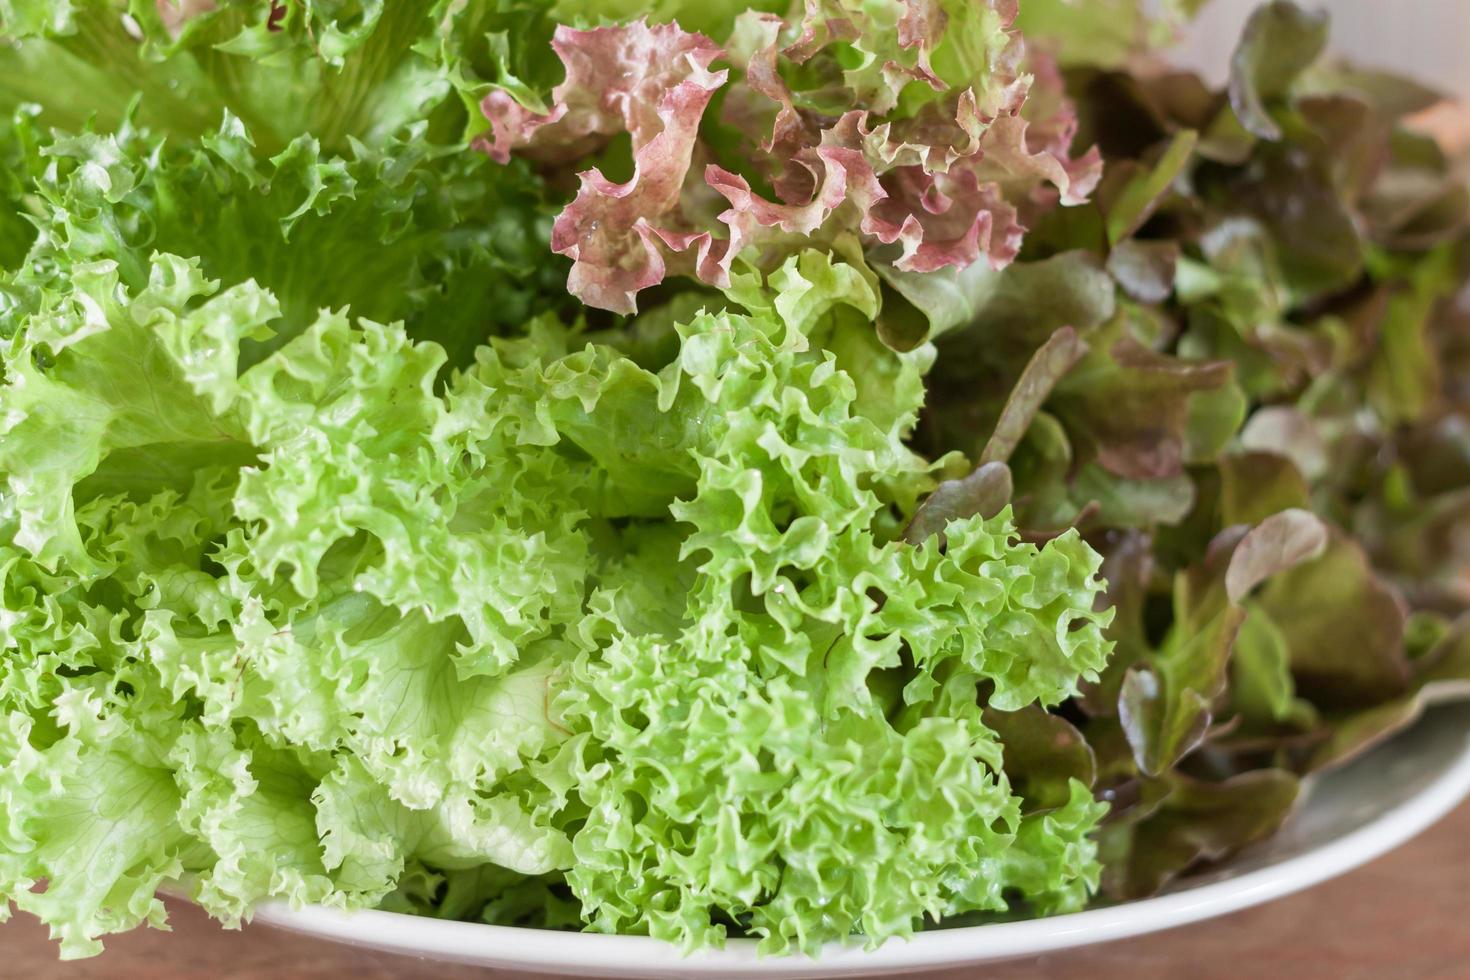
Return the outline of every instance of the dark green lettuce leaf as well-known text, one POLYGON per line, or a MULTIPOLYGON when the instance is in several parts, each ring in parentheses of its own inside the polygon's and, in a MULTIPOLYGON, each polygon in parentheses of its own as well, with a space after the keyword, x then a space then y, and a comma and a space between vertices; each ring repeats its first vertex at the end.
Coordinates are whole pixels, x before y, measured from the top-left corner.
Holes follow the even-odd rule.
POLYGON ((230 116, 195 143, 161 140, 158 134, 126 125, 116 134, 89 132, 42 141, 31 162, 29 192, 42 202, 44 243, 12 290, 39 289, 73 263, 115 261, 121 281, 135 290, 146 284, 154 251, 197 257, 204 274, 231 286, 251 280, 273 291, 282 309, 268 345, 278 345, 303 330, 323 308, 342 309, 385 323, 403 320, 413 336, 445 345, 456 365, 469 362, 475 345, 490 335, 519 329, 530 316, 559 302, 560 262, 544 257, 546 225, 539 187, 525 173, 496 167, 474 155, 431 145, 419 123, 375 148, 359 142, 343 157, 329 155, 313 137, 299 137, 270 159, 257 159, 255 137, 230 116))
POLYGON ((376 143, 448 106, 451 84, 431 59, 417 50, 441 31, 446 4, 429 0, 328 4, 127 0, 67 0, 60 4, 20 2, 0 11, 0 32, 15 40, 0 51, 0 108, 28 101, 42 106, 44 123, 76 131, 91 119, 102 129, 114 129, 132 112, 150 128, 186 137, 209 131, 227 111, 249 126, 265 155, 280 152, 297 136, 312 135, 331 153, 347 152, 352 138, 376 143))

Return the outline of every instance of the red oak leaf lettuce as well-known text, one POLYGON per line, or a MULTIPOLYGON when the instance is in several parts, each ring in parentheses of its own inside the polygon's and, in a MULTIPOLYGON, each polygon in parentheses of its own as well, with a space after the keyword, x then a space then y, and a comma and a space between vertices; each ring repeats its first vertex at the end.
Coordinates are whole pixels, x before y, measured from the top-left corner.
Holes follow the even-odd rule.
POLYGON ((490 128, 480 147, 502 162, 514 153, 555 168, 616 151, 615 137, 630 139, 632 176, 620 182, 595 165, 577 174, 579 190, 554 223, 552 249, 573 259, 568 289, 588 305, 627 314, 636 310, 636 295, 674 272, 727 288, 735 260, 769 272, 797 248, 857 237, 873 264, 909 273, 1009 264, 1021 249, 1023 212, 1035 197, 1073 204, 1084 202, 1101 173, 1097 152, 1070 157, 1076 122, 1054 66, 1041 58, 1027 71, 1023 42, 1011 29, 1015 4, 898 0, 865 6, 840 0, 814 0, 788 19, 754 10, 738 16, 723 45, 669 23, 558 30, 552 45, 566 72, 544 112, 525 107, 507 90, 492 90, 480 104, 490 128), (1028 109, 1033 85, 1042 96, 1028 109))

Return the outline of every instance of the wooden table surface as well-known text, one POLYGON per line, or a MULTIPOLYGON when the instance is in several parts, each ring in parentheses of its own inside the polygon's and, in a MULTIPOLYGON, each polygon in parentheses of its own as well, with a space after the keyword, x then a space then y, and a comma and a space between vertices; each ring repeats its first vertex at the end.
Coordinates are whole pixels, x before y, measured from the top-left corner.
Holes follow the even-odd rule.
MULTIPOLYGON (((1470 807, 1469 803, 1414 841, 1357 871, 1303 893, 1224 918, 1146 937, 973 970, 929 974, 931 980, 984 976, 985 980, 1140 980, 1183 977, 1192 980, 1290 977, 1294 980, 1467 980, 1470 976, 1470 807)), ((348 948, 258 926, 235 932, 222 930, 190 905, 172 904, 173 933, 143 930, 109 940, 107 953, 93 960, 61 964, 41 927, 26 915, 0 927, 0 976, 38 980, 235 980, 350 977, 354 980, 404 980, 408 978, 528 980, 528 975, 450 966, 348 948)))

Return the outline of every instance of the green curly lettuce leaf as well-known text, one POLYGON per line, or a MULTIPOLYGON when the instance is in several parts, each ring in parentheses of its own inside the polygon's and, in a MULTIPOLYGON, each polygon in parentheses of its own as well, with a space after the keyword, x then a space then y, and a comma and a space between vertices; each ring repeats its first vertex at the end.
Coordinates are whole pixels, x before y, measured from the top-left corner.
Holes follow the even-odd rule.
POLYGON ((427 145, 421 124, 376 148, 355 141, 345 156, 328 155, 315 137, 303 135, 268 160, 257 159, 255 134, 227 115, 193 144, 171 142, 127 124, 114 134, 91 132, 40 140, 28 116, 17 119, 18 134, 39 146, 28 159, 29 193, 43 203, 35 220, 43 236, 27 270, 7 288, 23 303, 36 292, 45 293, 71 267, 111 261, 122 284, 136 291, 147 286, 153 252, 196 258, 205 274, 229 287, 251 281, 270 290, 281 314, 267 333, 252 338, 244 357, 247 363, 305 329, 321 309, 344 309, 386 323, 402 319, 416 339, 435 340, 462 363, 488 334, 514 330, 536 312, 558 302, 555 265, 541 256, 546 234, 538 187, 525 173, 493 167, 475 156, 427 145))
POLYGON ((1106 663, 1097 555, 1073 533, 1040 546, 1017 540, 1007 513, 949 519, 942 536, 908 544, 902 531, 945 471, 903 444, 916 422, 933 347, 895 353, 873 331, 874 279, 827 252, 805 252, 733 286, 724 307, 677 317, 670 356, 643 363, 548 314, 481 347, 460 371, 409 321, 384 324, 353 309, 292 309, 263 259, 260 279, 235 273, 228 245, 204 243, 183 219, 192 186, 256 228, 272 260, 314 219, 356 229, 351 193, 390 192, 375 167, 349 182, 356 160, 312 163, 321 213, 294 214, 289 152, 261 182, 243 137, 226 132, 170 167, 166 143, 137 165, 143 134, 60 136, 39 153, 56 163, 34 178, 51 223, 13 278, 1 397, 10 637, 1 706, 6 719, 4 894, 53 925, 70 956, 96 952, 98 936, 162 917, 154 890, 177 877, 212 914, 235 923, 266 897, 358 908, 383 903, 515 922, 576 904, 590 927, 709 944, 736 927, 780 951, 859 933, 873 944, 932 918, 1026 904, 1045 912, 1078 908, 1099 882, 1087 772, 1068 776, 1065 793, 1038 774, 1032 802, 1010 785, 1048 767, 1045 752, 1008 756, 982 712, 1059 703, 1106 663), (142 251, 133 234, 146 226, 155 246, 183 242, 201 257, 142 251), (85 836, 117 856, 98 865, 76 843, 85 836), (80 824, 53 818, 80 808, 94 815, 80 824))
POLYGON ((1012 886, 1045 908, 1075 908, 1092 872, 1087 842, 1054 850, 1068 827, 1086 828, 1097 818, 1094 804, 1072 801, 1055 831, 1025 830, 1001 767, 1004 748, 982 720, 975 685, 993 686, 988 703, 1006 709, 1057 701, 1102 665, 1106 650, 1089 602, 1096 564, 1075 535, 1037 549, 1010 541, 1005 518, 951 520, 942 552, 935 537, 915 547, 893 539, 870 483, 911 474, 916 460, 854 409, 856 392, 848 376, 788 321, 725 314, 697 318, 684 328, 680 358, 661 377, 665 403, 705 402, 695 492, 672 511, 693 530, 664 562, 688 562, 698 576, 693 590, 666 597, 672 607, 645 631, 627 632, 617 618, 618 594, 605 587, 593 595, 586 642, 601 641, 574 665, 575 687, 557 701, 575 731, 589 731, 601 757, 587 761, 582 796, 590 810, 574 842, 578 857, 567 877, 598 930, 639 930, 692 945, 718 940, 726 916, 765 938, 767 949, 810 948, 824 935, 906 933, 920 917, 1004 908, 1012 886), (969 873, 981 855, 1029 844, 1037 849, 1015 881, 969 873), (815 932, 803 911, 819 900, 832 927, 815 932), (770 521, 776 506, 790 507, 780 528, 770 521))
POLYGON ((0 0, 0 723, 0 900, 41 917, 68 957, 95 954, 104 935, 165 920, 158 889, 177 886, 230 925, 267 898, 508 924, 650 935, 696 949, 741 934, 780 954, 856 937, 870 946, 932 924, 1076 911, 1093 897, 1141 897, 1273 833, 1312 772, 1351 759, 1440 701, 1470 694, 1466 296, 1470 200, 1453 160, 1412 127, 1425 90, 1317 58, 1323 23, 1287 1, 1257 12, 1222 92, 1181 73, 1132 72, 1195 4, 887 0, 758 5, 616 2, 239 3, 205 0, 0 0))
POLYGON ((60 3, 18 1, 0 6, 0 33, 12 40, 0 52, 0 107, 7 111, 22 103, 39 103, 46 124, 76 131, 92 119, 102 129, 115 129, 133 112, 150 128, 189 138, 208 131, 226 112, 245 121, 267 155, 282 151, 297 137, 311 134, 330 152, 345 153, 354 139, 375 145, 432 114, 436 128, 450 133, 451 83, 430 54, 419 53, 443 32, 444 4, 423 0, 335 4, 259 3, 243 0, 64 0, 60 3))

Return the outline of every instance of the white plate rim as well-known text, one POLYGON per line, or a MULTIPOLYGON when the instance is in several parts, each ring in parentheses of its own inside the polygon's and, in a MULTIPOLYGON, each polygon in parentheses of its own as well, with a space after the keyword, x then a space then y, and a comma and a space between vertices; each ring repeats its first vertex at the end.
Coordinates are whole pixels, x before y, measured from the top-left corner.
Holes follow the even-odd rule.
POLYGON ((775 976, 804 977, 869 974, 928 969, 1033 955, 1160 931, 1223 915, 1294 893, 1356 868, 1392 850, 1428 828, 1470 796, 1470 747, 1469 743, 1447 767, 1422 788, 1363 825, 1308 851, 1235 876, 1138 901, 1060 916, 918 932, 910 940, 892 940, 870 951, 857 942, 827 944, 818 958, 758 956, 754 940, 730 940, 724 948, 685 954, 674 945, 647 937, 560 932, 425 918, 375 910, 348 912, 317 906, 292 907, 279 901, 259 904, 253 921, 335 941, 413 956, 555 973, 615 976, 775 976))

